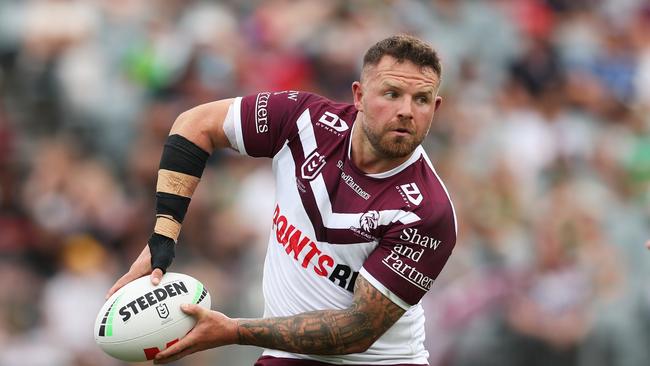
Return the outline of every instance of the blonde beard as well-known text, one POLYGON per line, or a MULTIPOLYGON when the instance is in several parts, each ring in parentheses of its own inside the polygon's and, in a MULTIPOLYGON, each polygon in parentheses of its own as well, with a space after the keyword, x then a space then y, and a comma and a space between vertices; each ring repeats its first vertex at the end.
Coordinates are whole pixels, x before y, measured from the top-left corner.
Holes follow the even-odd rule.
MULTIPOLYGON (((409 141, 398 142, 394 141, 385 141, 385 133, 380 135, 371 130, 367 125, 364 120, 361 124, 362 129, 367 141, 368 141, 375 151, 379 153, 382 158, 397 159, 407 157, 420 145, 424 138, 424 135, 420 138, 416 135, 409 141)), ((406 140, 408 137, 396 137, 395 140, 406 140)))

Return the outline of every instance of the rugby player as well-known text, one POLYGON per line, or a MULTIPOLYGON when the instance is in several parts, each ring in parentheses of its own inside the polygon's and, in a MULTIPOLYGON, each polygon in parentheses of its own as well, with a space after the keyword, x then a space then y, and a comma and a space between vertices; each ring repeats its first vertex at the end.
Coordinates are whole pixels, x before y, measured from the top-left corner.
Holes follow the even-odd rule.
POLYGON ((156 356, 155 363, 167 363, 198 351, 230 344, 253 345, 265 348, 256 366, 289 365, 427 365, 428 353, 424 347, 424 313, 420 302, 446 263, 456 242, 456 217, 448 193, 421 145, 442 100, 438 94, 442 67, 433 47, 412 36, 396 35, 376 43, 365 53, 360 81, 352 83, 353 104, 335 102, 304 91, 266 92, 204 104, 181 114, 174 123, 162 154, 157 186, 156 225, 148 244, 126 274, 109 290, 108 296, 133 279, 149 274, 155 285, 171 263, 184 215, 211 151, 229 147, 246 156, 272 158, 277 190, 263 277, 265 309, 262 319, 236 319, 192 305, 183 305, 183 310, 199 320, 188 335, 156 356))

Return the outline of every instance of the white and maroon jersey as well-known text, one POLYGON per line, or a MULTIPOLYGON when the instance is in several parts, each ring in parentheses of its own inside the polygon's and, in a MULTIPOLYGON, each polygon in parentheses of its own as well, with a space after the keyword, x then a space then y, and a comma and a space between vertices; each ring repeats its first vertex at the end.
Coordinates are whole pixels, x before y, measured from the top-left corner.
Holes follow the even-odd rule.
POLYGON ((276 201, 264 270, 265 317, 289 316, 308 311, 346 308, 351 304, 355 279, 360 275, 396 304, 406 310, 405 314, 365 352, 339 356, 324 356, 295 354, 274 350, 264 350, 264 356, 305 359, 336 364, 378 364, 385 365, 408 364, 427 364, 428 353, 424 348, 424 316, 420 301, 431 286, 450 256, 456 240, 456 221, 452 205, 445 188, 422 147, 418 147, 407 161, 392 170, 376 174, 365 174, 356 167, 350 158, 351 134, 357 111, 353 105, 337 103, 313 94, 294 91, 266 92, 235 99, 224 127, 233 147, 243 155, 273 158, 273 169, 276 181, 276 201))

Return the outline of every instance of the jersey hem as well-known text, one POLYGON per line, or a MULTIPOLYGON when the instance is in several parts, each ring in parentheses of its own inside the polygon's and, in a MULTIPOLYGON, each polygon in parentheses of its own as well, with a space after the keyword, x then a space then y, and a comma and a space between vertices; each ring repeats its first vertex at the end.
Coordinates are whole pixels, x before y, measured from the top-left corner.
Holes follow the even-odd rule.
MULTIPOLYGON (((253 366, 323 366, 338 365, 340 364, 327 363, 309 359, 294 358, 288 357, 280 357, 268 356, 262 355, 253 366)), ((385 366, 430 366, 426 363, 399 363, 395 364, 391 363, 392 364, 385 364, 385 366)), ((349 365, 363 366, 367 366, 376 365, 376 363, 370 364, 365 363, 363 364, 351 364, 349 365)))
MULTIPOLYGON (((265 349, 255 365, 272 366, 285 366, 289 365, 302 366, 319 366, 342 365, 369 366, 373 365, 392 366, 428 366, 428 362, 426 358, 419 357, 415 359, 379 360, 360 360, 356 361, 340 358, 334 358, 338 356, 323 356, 300 354, 295 354, 287 352, 270 349, 265 349), (272 361, 267 363, 258 363, 265 360, 272 361), (285 363, 275 363, 278 361, 288 361, 285 363)), ((349 355, 341 355, 342 358, 349 355)))

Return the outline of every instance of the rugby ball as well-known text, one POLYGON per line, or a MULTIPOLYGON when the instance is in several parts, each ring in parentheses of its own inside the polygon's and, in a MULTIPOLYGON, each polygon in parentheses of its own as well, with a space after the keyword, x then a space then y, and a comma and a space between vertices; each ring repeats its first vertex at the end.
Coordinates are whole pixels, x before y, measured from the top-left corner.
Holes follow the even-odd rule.
POLYGON ((157 353, 175 343, 192 329, 196 321, 193 317, 184 313, 180 308, 181 303, 194 303, 210 310, 211 302, 210 295, 202 283, 189 275, 167 272, 157 287, 152 284, 149 276, 144 276, 129 283, 113 294, 102 307, 97 316, 94 328, 94 337, 96 342, 108 355, 124 361, 133 362, 152 360, 157 353))

